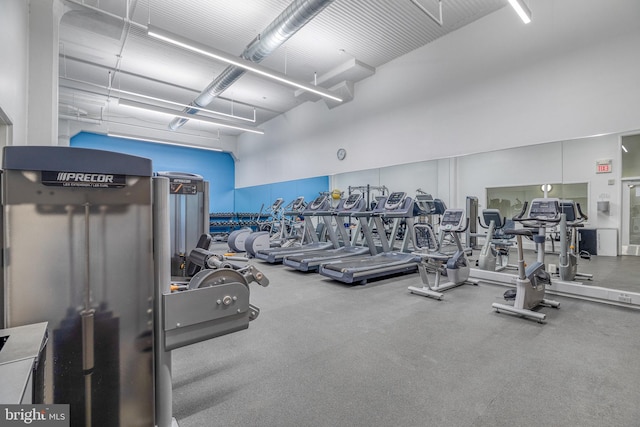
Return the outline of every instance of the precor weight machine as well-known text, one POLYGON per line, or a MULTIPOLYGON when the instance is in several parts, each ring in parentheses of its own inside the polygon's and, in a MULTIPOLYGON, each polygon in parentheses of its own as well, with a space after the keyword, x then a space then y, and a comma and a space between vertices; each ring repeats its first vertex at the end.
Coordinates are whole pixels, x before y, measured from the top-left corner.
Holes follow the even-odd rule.
POLYGON ((186 259, 190 251, 196 247, 199 237, 205 233, 209 234, 209 184, 202 176, 186 172, 164 171, 156 174, 169 179, 169 185, 171 252, 171 275, 177 277, 186 277, 186 259))
POLYGON ((258 312, 250 303, 249 283, 269 284, 265 276, 253 267, 241 271, 225 268, 203 269, 188 282, 188 290, 171 293, 170 180, 161 176, 153 177, 151 160, 112 152, 66 147, 36 146, 12 146, 4 148, 2 183, 2 246, 3 250, 2 311, 3 329, 45 322, 49 324, 49 343, 46 348, 42 404, 70 404, 70 426, 77 427, 176 426, 172 416, 171 351, 180 347, 247 328, 258 312))

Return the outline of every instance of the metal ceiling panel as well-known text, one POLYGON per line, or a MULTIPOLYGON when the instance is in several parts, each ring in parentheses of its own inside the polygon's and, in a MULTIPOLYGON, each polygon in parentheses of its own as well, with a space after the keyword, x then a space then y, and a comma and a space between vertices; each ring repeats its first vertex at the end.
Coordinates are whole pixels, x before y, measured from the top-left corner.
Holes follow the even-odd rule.
MULTIPOLYGON (((66 103, 77 100, 73 107, 86 112, 89 116, 101 113, 95 102, 82 106, 81 96, 74 97, 72 91, 82 92, 81 88, 71 88, 67 78, 108 86, 110 70, 113 87, 179 102, 188 102, 227 66, 222 63, 152 39, 146 33, 146 25, 150 24, 234 55, 239 55, 262 30, 289 5, 290 0, 97 0, 66 0, 69 12, 63 16, 60 34, 61 55, 60 74, 66 103)), ((282 46, 263 61, 262 65, 302 81, 313 82, 315 77, 331 72, 354 58, 360 63, 375 68, 433 41, 505 6, 508 0, 442 0, 442 27, 409 0, 335 0, 282 46)), ((252 114, 255 106, 258 125, 304 102, 304 97, 296 96, 294 89, 246 73, 215 101, 216 106, 252 114)), ((426 9, 438 15, 438 0, 416 0, 426 9)), ((233 135, 239 132, 220 130, 233 135)))

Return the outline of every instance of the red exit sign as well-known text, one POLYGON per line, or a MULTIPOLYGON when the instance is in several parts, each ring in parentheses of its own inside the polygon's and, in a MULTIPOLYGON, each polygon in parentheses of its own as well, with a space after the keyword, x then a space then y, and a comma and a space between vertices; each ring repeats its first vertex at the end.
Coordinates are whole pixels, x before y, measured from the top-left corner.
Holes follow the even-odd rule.
POLYGON ((611 173, 612 171, 612 162, 611 158, 606 160, 600 160, 596 161, 596 173, 611 173))

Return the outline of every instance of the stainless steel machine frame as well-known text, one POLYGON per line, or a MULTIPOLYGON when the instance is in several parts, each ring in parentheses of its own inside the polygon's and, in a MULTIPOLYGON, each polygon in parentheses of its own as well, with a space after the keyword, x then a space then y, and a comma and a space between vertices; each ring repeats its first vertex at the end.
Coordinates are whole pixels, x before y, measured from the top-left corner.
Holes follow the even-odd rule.
POLYGON ((110 152, 55 146, 11 146, 4 148, 2 184, 3 240, 3 320, 5 329, 48 321, 50 337, 44 373, 44 403, 69 403, 72 425, 116 427, 130 425, 154 425, 152 304, 153 300, 153 277, 151 160, 110 152))
POLYGON ((241 268, 205 268, 193 277, 183 291, 171 293, 170 180, 165 177, 152 177, 150 160, 112 152, 66 147, 5 147, 2 181, 2 242, 3 246, 2 317, 5 329, 47 321, 50 328, 44 374, 43 403, 69 403, 71 424, 75 427, 177 426, 172 416, 171 350, 194 343, 244 329, 258 316, 259 309, 249 303, 249 283, 254 281, 266 287, 269 280, 252 265, 241 268))
POLYGON ((169 179, 169 213, 171 256, 171 276, 186 276, 185 261, 190 251, 196 248, 199 238, 202 234, 209 233, 209 184, 202 176, 188 172, 162 171, 155 174, 169 179))

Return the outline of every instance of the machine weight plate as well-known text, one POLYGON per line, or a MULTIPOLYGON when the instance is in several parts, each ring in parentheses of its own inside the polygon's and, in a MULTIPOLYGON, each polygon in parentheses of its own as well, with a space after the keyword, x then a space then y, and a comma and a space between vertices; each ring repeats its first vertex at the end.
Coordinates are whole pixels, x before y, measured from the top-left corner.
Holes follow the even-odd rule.
POLYGON ((213 270, 207 269, 199 272, 189 281, 189 289, 195 289, 205 287, 214 286, 227 283, 241 283, 248 286, 248 282, 242 274, 232 269, 221 269, 213 270))

